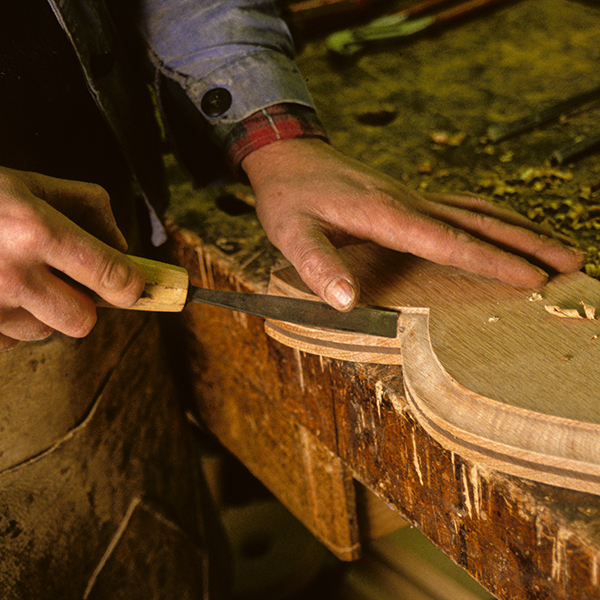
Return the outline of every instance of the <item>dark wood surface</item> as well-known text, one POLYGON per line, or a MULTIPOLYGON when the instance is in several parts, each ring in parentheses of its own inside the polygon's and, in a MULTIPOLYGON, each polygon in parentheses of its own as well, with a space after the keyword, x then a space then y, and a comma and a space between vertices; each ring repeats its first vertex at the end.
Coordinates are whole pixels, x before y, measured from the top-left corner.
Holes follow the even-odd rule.
MULTIPOLYGON (((196 305, 183 311, 189 328, 198 410, 210 429, 332 550, 345 560, 358 557, 364 536, 357 518, 355 482, 360 482, 419 528, 433 542, 501 600, 600 598, 600 497, 531 482, 482 467, 444 449, 420 427, 405 400, 401 368, 349 363, 298 353, 266 337, 261 319, 196 305)), ((344 66, 328 59, 322 40, 308 41, 298 59, 335 145, 420 189, 481 191, 574 234, 583 246, 592 248, 589 270, 593 272, 596 235, 590 214, 578 222, 571 210, 598 204, 599 157, 590 156, 556 171, 543 163, 553 148, 594 129, 599 113, 586 110, 568 120, 489 147, 481 139, 488 124, 516 117, 598 84, 600 11, 589 4, 564 0, 523 0, 437 35, 362 55, 344 66), (429 133, 440 130, 466 135, 459 146, 434 143, 429 133), (538 169, 539 177, 528 179, 532 169, 538 169)), ((242 185, 217 187, 200 194, 173 171, 174 202, 170 212, 173 258, 190 270, 194 284, 223 289, 265 292, 271 268, 281 259, 266 239, 252 212, 239 198, 249 193, 242 185)))

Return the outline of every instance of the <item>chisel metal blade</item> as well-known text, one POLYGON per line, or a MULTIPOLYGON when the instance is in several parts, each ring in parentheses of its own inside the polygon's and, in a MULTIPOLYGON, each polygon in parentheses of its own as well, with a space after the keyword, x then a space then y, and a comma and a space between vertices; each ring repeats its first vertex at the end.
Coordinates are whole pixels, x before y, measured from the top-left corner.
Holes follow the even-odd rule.
POLYGON ((265 318, 303 325, 392 338, 397 337, 399 313, 392 310, 358 307, 348 312, 340 312, 324 302, 260 294, 224 291, 190 287, 187 302, 196 302, 225 308, 265 318))

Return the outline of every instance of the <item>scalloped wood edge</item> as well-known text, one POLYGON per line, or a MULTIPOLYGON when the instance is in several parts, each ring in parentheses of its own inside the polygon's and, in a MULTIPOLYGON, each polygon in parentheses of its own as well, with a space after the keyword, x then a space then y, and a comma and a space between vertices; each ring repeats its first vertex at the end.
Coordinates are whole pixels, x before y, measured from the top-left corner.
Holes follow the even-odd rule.
POLYGON ((600 494, 600 426, 547 415, 505 404, 474 393, 462 386, 447 374, 435 355, 429 339, 427 315, 416 315, 411 324, 407 324, 402 340, 404 386, 408 400, 420 424, 445 448, 476 463, 514 475, 562 487, 593 493, 600 494), (584 454, 587 460, 577 460, 564 454, 564 446, 575 449, 584 454))
MULTIPOLYGON (((600 425, 542 413, 504 403, 471 391, 450 376, 438 359, 432 346, 429 328, 429 308, 395 307, 401 314, 398 337, 392 340, 267 321, 265 325, 267 334, 281 343, 304 352, 341 360, 402 366, 404 385, 407 399, 418 421, 431 436, 446 449, 472 461, 480 467, 486 467, 535 481, 600 495, 600 425)), ((306 297, 305 293, 278 280, 273 292, 306 297)))
POLYGON ((378 345, 368 346, 369 339, 375 336, 361 336, 271 321, 264 323, 267 334, 280 343, 307 353, 335 359, 393 365, 403 365, 403 378, 406 395, 417 419, 427 432, 445 448, 480 465, 496 469, 517 476, 545 483, 600 495, 600 426, 542 414, 512 406, 475 394, 455 381, 444 369, 435 355, 429 339, 427 309, 404 308, 399 326, 399 337, 385 345, 380 344, 380 338, 374 338, 378 345), (587 460, 576 460, 563 454, 564 444, 586 454, 587 460), (544 430, 540 435, 526 435, 530 447, 523 447, 521 433, 544 430))

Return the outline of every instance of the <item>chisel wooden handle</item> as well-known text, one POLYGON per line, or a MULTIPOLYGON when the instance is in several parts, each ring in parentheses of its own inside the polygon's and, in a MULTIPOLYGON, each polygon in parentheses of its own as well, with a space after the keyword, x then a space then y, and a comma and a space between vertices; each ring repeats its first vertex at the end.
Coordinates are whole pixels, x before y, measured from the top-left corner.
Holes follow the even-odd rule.
MULTIPOLYGON (((146 280, 146 285, 141 297, 129 310, 136 310, 162 312, 180 312, 185 306, 188 294, 189 280, 187 271, 181 267, 134 256, 128 256, 144 269, 146 280)), ((100 299, 96 304, 102 307, 111 307, 112 305, 100 299)))

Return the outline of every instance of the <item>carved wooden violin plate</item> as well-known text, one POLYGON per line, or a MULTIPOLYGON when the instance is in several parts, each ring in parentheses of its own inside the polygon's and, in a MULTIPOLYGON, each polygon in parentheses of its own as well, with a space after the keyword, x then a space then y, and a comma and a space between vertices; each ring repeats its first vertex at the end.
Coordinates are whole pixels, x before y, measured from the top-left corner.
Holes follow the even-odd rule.
MULTIPOLYGON (((594 307, 600 307, 600 283, 582 273, 555 276, 541 291, 523 289, 366 243, 342 249, 345 258, 359 277, 362 304, 393 308, 401 313, 397 339, 388 339, 271 322, 265 323, 268 335, 287 345, 307 352, 339 359, 401 365, 407 399, 420 423, 441 445, 481 465, 551 484, 600 494, 600 321, 595 319, 594 307)), ((270 293, 302 297, 313 296, 290 266, 272 273, 270 293)))

